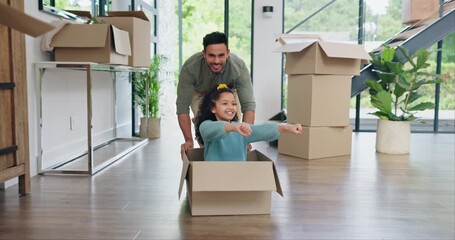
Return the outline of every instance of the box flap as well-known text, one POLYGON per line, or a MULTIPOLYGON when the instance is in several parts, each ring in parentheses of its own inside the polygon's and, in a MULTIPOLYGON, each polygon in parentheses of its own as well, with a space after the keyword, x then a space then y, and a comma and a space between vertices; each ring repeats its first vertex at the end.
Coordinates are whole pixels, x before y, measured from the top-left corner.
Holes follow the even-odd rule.
MULTIPOLYGON (((278 193, 283 197, 284 197, 280 182, 276 168, 275 164, 272 161, 273 165, 273 170, 275 182, 276 188, 277 193, 278 193)), ((248 152, 248 155, 251 154, 255 153, 257 159, 261 161, 268 160, 269 160, 269 158, 260 152, 256 150, 255 150, 248 152)))
POLYGON ((192 172, 192 192, 207 191, 212 191, 216 192, 221 191, 276 191, 276 186, 273 173, 273 163, 270 161, 250 161, 246 162, 232 161, 195 161, 191 162, 192 172))
POLYGON ((4 4, 0 3, 0 24, 4 25, 11 28, 34 37, 37 37, 53 29, 55 27, 45 22, 39 20, 26 14, 21 11, 4 4))
POLYGON ((312 41, 309 41, 311 42, 297 43, 293 43, 284 45, 275 50, 275 51, 280 52, 299 52, 307 48, 316 42, 312 41))
POLYGON ((183 157, 182 161, 183 161, 182 171, 181 173, 179 189, 178 194, 179 200, 180 198, 183 187, 184 182, 188 173, 189 168, 190 164, 190 163, 186 154, 184 154, 183 157))
POLYGON ((362 59, 360 60, 371 60, 371 57, 369 55, 361 45, 353 44, 342 43, 324 42, 318 42, 319 45, 328 57, 337 58, 362 59))
POLYGON ((146 14, 142 11, 111 11, 109 12, 108 13, 108 17, 135 17, 146 21, 150 21, 149 20, 146 14))
POLYGON ((283 197, 284 197, 280 182, 276 168, 276 167, 273 163, 273 169, 275 181, 276 189, 277 193, 278 193, 283 197))
POLYGON ((117 53, 124 55, 130 56, 131 54, 131 48, 129 36, 129 32, 121 30, 112 25, 111 25, 114 42, 114 48, 117 53))
POLYGON ((90 25, 84 24, 66 24, 52 39, 51 46, 56 47, 104 47, 106 44, 107 36, 110 25, 106 24, 94 24, 90 25))
POLYGON ((322 41, 323 39, 317 34, 278 34, 277 37, 278 42, 282 45, 290 44, 295 43, 311 42, 318 41, 322 41))
POLYGON ((90 20, 92 19, 92 15, 91 15, 90 11, 76 10, 64 10, 66 11, 76 15, 80 17, 86 18, 86 19, 90 20))

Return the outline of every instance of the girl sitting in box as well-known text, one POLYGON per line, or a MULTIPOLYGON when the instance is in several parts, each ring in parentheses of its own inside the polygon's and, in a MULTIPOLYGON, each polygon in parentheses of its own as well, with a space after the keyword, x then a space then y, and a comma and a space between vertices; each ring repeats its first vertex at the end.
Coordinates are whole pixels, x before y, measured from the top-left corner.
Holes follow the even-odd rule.
POLYGON ((237 115, 237 102, 231 89, 225 84, 221 84, 215 89, 205 94, 200 104, 195 129, 197 141, 204 146, 204 159, 207 161, 246 161, 247 155, 247 144, 260 141, 272 141, 279 138, 283 133, 302 134, 302 127, 299 123, 294 125, 286 124, 269 123, 257 125, 252 125, 245 123, 239 123, 237 115))

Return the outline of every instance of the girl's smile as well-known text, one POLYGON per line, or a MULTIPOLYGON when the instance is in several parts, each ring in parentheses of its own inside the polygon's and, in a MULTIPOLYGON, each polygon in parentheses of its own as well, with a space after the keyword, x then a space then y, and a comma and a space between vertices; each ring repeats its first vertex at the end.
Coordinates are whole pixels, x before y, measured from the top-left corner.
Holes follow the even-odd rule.
POLYGON ((236 116, 237 110, 237 103, 233 94, 229 92, 223 92, 215 103, 214 109, 213 107, 212 109, 212 113, 214 113, 217 120, 220 120, 229 122, 236 116))

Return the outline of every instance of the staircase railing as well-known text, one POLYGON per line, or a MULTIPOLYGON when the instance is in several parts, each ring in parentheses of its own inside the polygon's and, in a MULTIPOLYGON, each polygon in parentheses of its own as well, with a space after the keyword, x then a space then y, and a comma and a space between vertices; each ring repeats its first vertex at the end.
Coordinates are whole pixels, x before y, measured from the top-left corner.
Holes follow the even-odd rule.
MULTIPOLYGON (((419 48, 427 48, 436 43, 443 38, 449 34, 455 31, 455 9, 453 9, 447 13, 443 16, 432 23, 422 30, 406 40, 399 45, 409 50, 410 55, 415 53, 419 48)), ((364 82, 365 80, 370 79, 376 80, 378 79, 377 75, 372 72, 372 66, 373 65, 369 64, 362 69, 360 75, 352 78, 351 93, 351 97, 355 96, 359 94, 367 88, 367 86, 364 82)), ((399 57, 400 60, 403 60, 403 57, 399 57)))

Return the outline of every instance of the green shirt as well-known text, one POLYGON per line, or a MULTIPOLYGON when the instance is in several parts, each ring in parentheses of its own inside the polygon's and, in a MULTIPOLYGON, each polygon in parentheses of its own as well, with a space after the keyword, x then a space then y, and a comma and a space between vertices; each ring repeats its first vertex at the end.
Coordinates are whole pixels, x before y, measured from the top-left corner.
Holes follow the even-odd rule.
POLYGON ((190 57, 183 65, 179 77, 179 81, 177 89, 177 99, 176 103, 177 109, 177 114, 188 114, 192 98, 194 92, 203 93, 207 91, 221 83, 225 83, 229 86, 234 86, 238 94, 242 112, 249 111, 255 111, 256 104, 254 99, 252 82, 245 62, 237 56, 231 53, 227 59, 224 68, 218 73, 213 73, 210 69, 203 57, 203 53, 199 52, 190 57))
POLYGON ((204 161, 246 161, 247 157, 247 144, 260 141, 271 141, 277 139, 282 135, 278 129, 278 124, 274 123, 268 123, 256 125, 251 125, 252 133, 247 138, 236 132, 226 132, 224 128, 228 122, 222 121, 215 121, 207 120, 200 124, 200 132, 204 142, 204 161))

